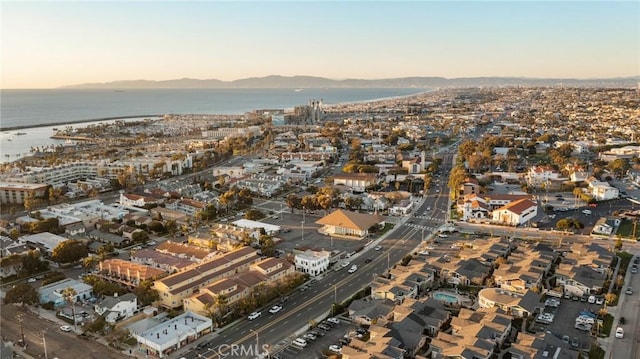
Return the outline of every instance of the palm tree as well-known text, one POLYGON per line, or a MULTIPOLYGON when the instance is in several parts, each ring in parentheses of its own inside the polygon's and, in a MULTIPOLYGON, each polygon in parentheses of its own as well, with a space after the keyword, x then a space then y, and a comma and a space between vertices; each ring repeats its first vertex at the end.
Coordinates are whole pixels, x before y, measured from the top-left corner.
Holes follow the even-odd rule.
POLYGON ((73 318, 74 330, 77 330, 77 327, 75 311, 75 300, 77 293, 72 287, 68 287, 64 289, 63 289, 61 293, 63 297, 67 302, 71 304, 72 308, 72 316, 73 318))

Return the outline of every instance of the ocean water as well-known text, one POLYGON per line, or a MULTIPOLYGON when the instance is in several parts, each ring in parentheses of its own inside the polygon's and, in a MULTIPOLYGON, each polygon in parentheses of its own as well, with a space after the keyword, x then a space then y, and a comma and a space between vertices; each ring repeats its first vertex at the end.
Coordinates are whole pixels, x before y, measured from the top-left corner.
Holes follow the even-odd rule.
MULTIPOLYGON (((143 115, 151 117, 153 115, 197 113, 208 114, 239 114, 258 109, 287 109, 306 104, 313 99, 322 99, 326 105, 367 101, 386 98, 407 96, 427 91, 426 89, 366 89, 356 88, 332 89, 305 89, 298 91, 291 89, 137 89, 120 91, 112 90, 82 90, 72 89, 34 90, 0 90, 0 126, 4 129, 20 126, 25 128, 0 131, 0 162, 12 161, 29 154, 31 146, 43 146, 60 144, 64 141, 49 138, 53 133, 53 127, 64 127, 64 122, 91 121, 97 119, 114 117, 123 118, 143 115)), ((83 125, 75 123, 74 127, 83 125)))

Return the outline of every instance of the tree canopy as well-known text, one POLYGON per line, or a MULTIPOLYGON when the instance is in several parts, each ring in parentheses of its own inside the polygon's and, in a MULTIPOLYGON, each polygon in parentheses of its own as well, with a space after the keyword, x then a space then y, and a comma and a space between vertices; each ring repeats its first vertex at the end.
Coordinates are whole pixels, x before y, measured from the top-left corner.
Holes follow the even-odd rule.
POLYGON ((61 243, 55 247, 53 251, 52 260, 58 263, 70 263, 78 261, 88 255, 88 250, 85 244, 79 241, 72 240, 68 240, 61 243))
POLYGON ((18 283, 14 287, 7 291, 4 300, 4 304, 13 303, 34 304, 38 303, 38 296, 36 290, 30 285, 26 283, 18 283))

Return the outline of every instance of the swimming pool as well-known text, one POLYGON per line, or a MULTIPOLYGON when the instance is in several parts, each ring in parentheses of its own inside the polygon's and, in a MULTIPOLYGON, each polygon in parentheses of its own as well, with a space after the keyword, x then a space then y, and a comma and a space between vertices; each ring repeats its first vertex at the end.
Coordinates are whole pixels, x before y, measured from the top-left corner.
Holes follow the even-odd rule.
POLYGON ((459 299, 457 296, 441 292, 437 292, 433 294, 433 298, 437 300, 449 303, 459 303, 459 299))

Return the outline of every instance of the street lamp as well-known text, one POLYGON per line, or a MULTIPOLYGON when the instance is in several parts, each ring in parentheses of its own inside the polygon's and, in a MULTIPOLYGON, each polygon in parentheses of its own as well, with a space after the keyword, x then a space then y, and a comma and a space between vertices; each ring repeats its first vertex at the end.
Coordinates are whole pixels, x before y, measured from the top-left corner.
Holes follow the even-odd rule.
POLYGON ((304 231, 305 215, 306 209, 303 205, 303 219, 301 223, 301 239, 303 242, 304 238, 304 231))
POLYGON ((41 332, 43 343, 45 359, 48 359, 47 349, 45 336, 46 330, 45 330, 41 332))
POLYGON ((23 328, 23 314, 19 314, 18 313, 17 318, 20 324, 21 334, 21 339, 23 348, 27 347, 26 346, 25 338, 23 328))
POLYGON ((256 337, 256 350, 259 350, 259 332, 257 331, 255 331, 252 329, 249 330, 253 333, 255 333, 256 337))

